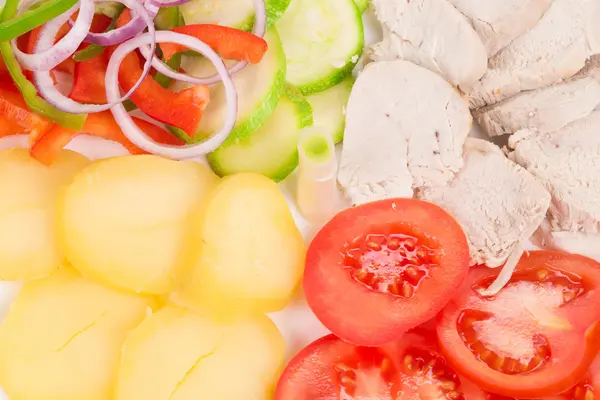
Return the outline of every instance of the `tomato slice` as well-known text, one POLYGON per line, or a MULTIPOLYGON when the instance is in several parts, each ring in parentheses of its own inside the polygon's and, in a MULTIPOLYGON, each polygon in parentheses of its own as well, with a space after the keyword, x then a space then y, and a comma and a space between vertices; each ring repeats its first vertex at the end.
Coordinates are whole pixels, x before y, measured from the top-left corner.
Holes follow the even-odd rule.
POLYGON ((340 212, 316 235, 308 249, 303 283, 304 291, 309 306, 322 323, 336 335, 347 341, 358 345, 373 346, 384 344, 396 340, 406 331, 434 317, 449 300, 467 276, 469 263, 469 250, 465 235, 457 222, 446 212, 434 204, 412 199, 390 199, 357 206, 340 212))
POLYGON ((333 335, 328 335, 310 344, 291 360, 281 377, 276 388, 275 400, 298 400, 367 399, 394 400, 398 397, 393 394, 396 372, 390 360, 381 349, 377 348, 358 347, 347 343, 333 335))
POLYGON ((485 393, 474 385, 460 378, 444 359, 437 346, 435 334, 419 331, 405 334, 399 342, 378 348, 354 346, 345 342, 333 335, 329 335, 314 342, 301 351, 289 364, 280 379, 276 391, 275 400, 350 400, 354 399, 367 400, 486 400, 485 393))
MULTIPOLYGON (((545 397, 541 400, 596 400, 600 399, 600 357, 597 356, 591 366, 583 380, 580 381, 577 385, 566 392, 560 395, 548 397, 545 397)), ((512 397, 509 397, 487 393, 483 400, 523 400, 512 397)))
POLYGON ((458 294, 453 298, 440 316, 438 327, 438 338, 442 349, 457 370, 487 391, 508 397, 525 398, 538 398, 557 395, 565 392, 576 385, 584 376, 600 347, 600 263, 582 256, 546 251, 533 251, 522 257, 509 283, 494 297, 481 297, 478 290, 489 285, 500 272, 480 267, 472 269, 466 282, 458 294))

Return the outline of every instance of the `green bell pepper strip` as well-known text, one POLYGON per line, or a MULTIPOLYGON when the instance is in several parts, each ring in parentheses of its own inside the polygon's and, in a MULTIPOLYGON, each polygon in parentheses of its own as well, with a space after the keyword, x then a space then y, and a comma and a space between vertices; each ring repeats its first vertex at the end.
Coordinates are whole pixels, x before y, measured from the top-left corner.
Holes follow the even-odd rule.
MULTIPOLYGON (((64 112, 57 109, 37 95, 37 90, 33 84, 26 78, 19 64, 16 59, 10 44, 7 40, 0 42, 0 53, 9 72, 13 81, 20 91, 29 109, 33 112, 46 118, 51 121, 69 129, 78 130, 82 129, 87 117, 87 114, 73 114, 64 112)), ((19 0, 7 0, 3 11, 0 17, 0 23, 9 21, 16 15, 18 8, 19 0)))
POLYGON ((0 24, 0 41, 8 41, 16 38, 44 24, 54 18, 64 13, 74 6, 78 0, 50 0, 41 4, 36 8, 27 10, 19 16, 15 16, 17 10, 18 2, 14 7, 9 6, 8 1, 4 10, 9 11, 9 8, 15 8, 13 15, 9 18, 4 18, 0 24))

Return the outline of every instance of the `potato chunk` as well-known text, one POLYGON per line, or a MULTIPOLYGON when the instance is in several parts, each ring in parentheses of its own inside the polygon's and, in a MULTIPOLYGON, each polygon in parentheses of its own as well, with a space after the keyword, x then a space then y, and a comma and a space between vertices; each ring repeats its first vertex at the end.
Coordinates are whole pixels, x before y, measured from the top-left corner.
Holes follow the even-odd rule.
POLYGON ((217 400, 250 399, 254 400, 271 399, 278 375, 283 366, 285 345, 282 336, 272 321, 263 315, 238 320, 224 324, 196 314, 185 309, 170 305, 151 316, 130 333, 125 343, 115 400, 185 400, 210 399, 217 400))
POLYGON ((205 166, 197 163, 172 161, 156 156, 145 155, 118 157, 96 162, 77 175, 66 189, 60 207, 61 238, 68 261, 84 275, 109 285, 141 293, 160 294, 169 292, 173 287, 174 277, 185 253, 190 214, 202 206, 206 193, 216 185, 218 178, 205 166))
POLYGON ((25 280, 46 276, 59 267, 64 257, 58 247, 55 232, 55 206, 59 191, 74 174, 89 164, 89 160, 80 154, 65 150, 49 168, 30 157, 27 149, 0 149, 0 238, 0 280, 25 280))
POLYGON ((18 295, 0 329, 0 384, 10 400, 112 400, 122 346, 128 332, 143 320, 154 304, 152 299, 107 288, 89 280, 70 269, 60 269, 48 277, 26 283, 18 295))
POLYGON ((178 291, 172 297, 175 302, 197 310, 211 311, 220 316, 273 312, 283 308, 288 302, 302 274, 305 255, 305 244, 292 216, 284 197, 275 183, 260 174, 244 173, 224 178, 208 199, 202 218, 197 219, 194 235, 196 254, 186 277, 182 280, 178 291))

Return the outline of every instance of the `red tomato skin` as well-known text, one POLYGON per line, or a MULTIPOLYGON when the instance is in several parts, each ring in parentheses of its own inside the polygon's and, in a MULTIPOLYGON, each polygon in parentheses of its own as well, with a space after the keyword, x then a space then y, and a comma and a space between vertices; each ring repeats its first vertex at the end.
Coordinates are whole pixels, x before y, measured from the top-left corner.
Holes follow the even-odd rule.
POLYGON ((308 249, 303 282, 304 292, 308 303, 314 313, 327 328, 347 342, 364 346, 377 346, 397 340, 402 334, 434 317, 440 311, 465 280, 469 269, 469 249, 465 234, 455 219, 437 205, 413 199, 388 199, 346 209, 338 214, 318 232, 308 249), (422 240, 437 245, 443 249, 439 268, 434 269, 431 273, 432 278, 422 280, 412 298, 405 298, 373 290, 357 281, 341 268, 340 252, 345 242, 364 233, 372 227, 397 224, 410 230, 422 240))
POLYGON ((550 342, 553 353, 551 362, 535 370, 523 374, 509 375, 492 369, 478 359, 463 342, 458 332, 457 325, 458 318, 469 297, 472 293, 474 283, 495 277, 500 272, 482 267, 473 268, 458 294, 451 300, 438 317, 437 335, 441 350, 455 369, 486 391, 510 398, 525 399, 555 398, 580 382, 588 370, 600 348, 600 264, 593 260, 583 256, 550 251, 531 251, 522 257, 515 271, 517 273, 534 269, 542 265, 550 268, 574 273, 583 277, 590 287, 587 293, 569 303, 569 321, 573 326, 574 331, 550 342), (557 354, 561 356, 557 366, 557 354))

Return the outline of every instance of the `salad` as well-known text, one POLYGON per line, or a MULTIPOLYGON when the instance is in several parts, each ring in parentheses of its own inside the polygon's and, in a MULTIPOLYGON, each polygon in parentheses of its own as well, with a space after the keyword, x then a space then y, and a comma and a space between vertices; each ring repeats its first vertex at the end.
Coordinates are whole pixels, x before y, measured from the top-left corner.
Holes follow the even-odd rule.
POLYGON ((0 243, 0 295, 9 286, 15 293, 0 321, 0 387, 8 400, 240 400, 594 400, 600 393, 600 256, 594 256, 600 223, 595 193, 600 190, 600 145, 595 134, 600 127, 600 32, 592 22, 600 18, 600 3, 589 0, 519 1, 425 0, 6 0, 0 9, 0 243), (485 140, 471 129, 474 118, 489 136, 510 135, 505 142, 485 140), (368 44, 369 20, 381 28, 380 42, 368 44), (77 145, 85 138, 97 140, 86 146, 77 145))

